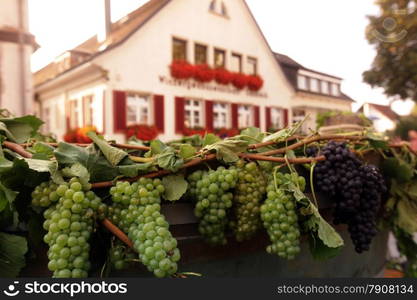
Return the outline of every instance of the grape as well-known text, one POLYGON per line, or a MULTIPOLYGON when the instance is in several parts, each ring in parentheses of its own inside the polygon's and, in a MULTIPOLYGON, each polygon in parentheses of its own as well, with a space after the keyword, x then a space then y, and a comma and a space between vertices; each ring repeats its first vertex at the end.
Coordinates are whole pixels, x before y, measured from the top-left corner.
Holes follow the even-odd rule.
MULTIPOLYGON (((326 161, 318 163, 314 171, 314 176, 315 182, 319 190, 328 194, 335 204, 335 207, 333 215, 335 224, 347 224, 356 251, 360 253, 368 250, 373 237, 376 235, 376 215, 380 207, 381 195, 386 189, 382 176, 376 167, 371 165, 364 165, 347 147, 345 143, 331 141, 322 149, 321 153, 326 157, 326 161)), ((307 155, 318 155, 318 151, 308 147, 307 155)))
MULTIPOLYGON (((174 239, 169 230, 169 225, 165 218, 161 213, 161 201, 160 196, 164 191, 164 187, 160 179, 150 179, 142 178, 137 182, 130 184, 127 182, 118 182, 110 191, 114 203, 109 209, 109 214, 111 221, 118 225, 123 231, 127 232, 129 237, 132 241, 135 249, 139 254, 139 258, 144 265, 157 277, 166 277, 174 274, 178 268, 177 263, 180 259, 180 255, 177 245, 177 241, 174 239)), ((113 267, 121 269, 124 265, 121 263, 121 259, 117 259, 118 263, 113 267)))
POLYGON ((59 199, 60 196, 58 195, 57 191, 58 185, 56 184, 51 180, 52 181, 44 182, 42 183, 35 188, 31 195, 32 199, 32 205, 38 207, 47 207, 51 205, 52 203, 56 203, 59 199))
POLYGON ((252 237, 262 225, 260 217, 260 203, 266 191, 266 181, 258 165, 254 162, 246 163, 242 160, 236 163, 238 174, 238 181, 236 185, 233 201, 235 202, 233 207, 235 220, 229 224, 234 231, 237 241, 243 241, 252 237))
POLYGON ((238 179, 238 171, 234 166, 227 169, 221 166, 217 170, 203 171, 197 171, 188 176, 190 183, 190 194, 197 200, 194 212, 199 221, 198 230, 207 243, 214 245, 226 244, 226 238, 224 233, 227 223, 227 212, 232 205, 233 194, 227 191, 235 187, 238 179))
POLYGON ((68 183, 57 185, 51 181, 43 183, 34 189, 32 196, 32 204, 37 206, 41 191, 43 196, 49 199, 49 206, 43 213, 45 219, 43 227, 48 231, 43 240, 49 245, 48 256, 49 260, 48 269, 53 272, 53 277, 60 278, 78 278, 87 277, 90 264, 88 260, 90 247, 88 243, 88 240, 93 230, 93 220, 94 211, 95 209, 102 219, 106 210, 105 205, 101 203, 101 199, 92 192, 88 191, 89 185, 81 183, 78 179, 74 177, 68 183), (78 204, 71 200, 81 201, 83 204, 78 204))
POLYGON ((274 177, 272 175, 269 179, 267 190, 267 197, 264 204, 261 207, 261 218, 271 240, 271 244, 266 249, 268 253, 273 253, 283 258, 290 259, 294 259, 296 255, 300 252, 300 244, 299 239, 300 235, 300 231, 298 223, 298 218, 296 210, 296 201, 292 193, 286 192, 281 186, 286 182, 291 181, 298 185, 303 192, 305 185, 305 181, 303 177, 300 177, 295 174, 291 174, 276 173, 276 182, 274 181, 274 177))

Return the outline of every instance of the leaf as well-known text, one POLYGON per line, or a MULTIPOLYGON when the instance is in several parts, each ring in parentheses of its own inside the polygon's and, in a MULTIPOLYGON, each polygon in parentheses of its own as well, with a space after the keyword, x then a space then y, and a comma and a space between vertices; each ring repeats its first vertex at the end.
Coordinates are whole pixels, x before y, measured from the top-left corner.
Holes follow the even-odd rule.
POLYGON ((108 142, 103 139, 99 137, 98 137, 96 133, 92 131, 91 131, 87 133, 87 136, 93 141, 95 145, 97 145, 112 166, 114 166, 118 165, 121 160, 127 156, 128 156, 128 153, 118 148, 112 146, 108 144, 108 142))
POLYGON ((396 158, 392 157, 384 160, 381 165, 381 169, 385 176, 396 180, 400 183, 402 183, 410 181, 414 174, 413 171, 412 167, 410 165, 403 162, 396 158))
POLYGON ((263 140, 264 139, 266 134, 262 132, 261 131, 259 128, 255 127, 249 127, 241 131, 240 136, 243 139, 247 140, 251 143, 255 142, 259 142, 263 140))
POLYGON ((180 151, 179 153, 180 155, 184 160, 193 157, 196 153, 197 152, 196 148, 188 144, 183 144, 181 145, 180 146, 180 151))
POLYGON ((236 162, 239 158, 238 153, 246 151, 249 142, 241 139, 228 138, 227 139, 219 141, 211 145, 206 146, 201 150, 204 152, 209 152, 216 151, 216 156, 218 160, 222 160, 227 163, 236 162))
POLYGON ((330 259, 337 256, 340 252, 342 248, 343 247, 338 247, 334 248, 330 247, 327 247, 323 242, 317 235, 313 233, 313 234, 309 236, 309 243, 310 251, 312 255, 315 260, 325 260, 330 259))
POLYGON ((6 277, 8 278, 13 277, 17 277, 20 271, 26 264, 25 259, 25 255, 28 249, 27 242, 25 238, 20 236, 0 232, 0 277, 6 277))
POLYGON ((150 144, 152 153, 154 154, 158 154, 162 153, 162 152, 166 147, 167 149, 167 145, 165 145, 162 141, 158 140, 152 140, 150 144))
POLYGON ((54 153, 54 148, 51 146, 47 144, 41 142, 37 142, 31 147, 27 149, 29 152, 33 154, 32 158, 35 159, 42 159, 47 160, 52 158, 54 153))
POLYGON ((14 201, 18 193, 8 188, 6 188, 0 181, 0 212, 4 210, 8 204, 11 205, 14 201))
POLYGON ((266 137, 261 141, 263 142, 267 142, 272 141, 276 143, 278 143, 286 140, 290 137, 296 133, 301 126, 305 119, 302 121, 297 123, 291 127, 287 128, 285 128, 270 135, 266 137))
POLYGON ((175 201, 180 199, 185 192, 187 191, 188 183, 184 178, 184 176, 180 175, 171 175, 163 177, 162 182, 165 188, 164 198, 167 200, 171 201, 175 201))
POLYGON ((13 166, 13 162, 3 157, 0 157, 0 174, 4 172, 6 172, 10 170, 13 166))
POLYGON ((202 143, 202 147, 213 144, 221 140, 217 135, 210 133, 206 133, 203 139, 202 143))
POLYGON ((72 167, 67 167, 63 169, 62 170, 62 174, 66 177, 78 177, 83 185, 89 183, 90 179, 90 175, 86 167, 84 166, 80 163, 76 163, 72 165, 70 166, 72 167))
POLYGON ((161 153, 156 156, 156 162, 159 167, 163 169, 173 171, 171 172, 176 172, 184 164, 184 160, 179 156, 177 154, 174 148, 170 147, 166 147, 161 153))
POLYGON ((398 215, 396 219, 396 222, 398 226, 406 232, 412 235, 417 232, 417 204, 410 203, 407 199, 402 199, 398 201, 397 206, 397 211, 398 215))
POLYGON ((47 172, 51 174, 51 177, 54 182, 58 184, 64 183, 64 181, 61 175, 58 171, 58 165, 57 161, 34 159, 24 158, 24 160, 28 165, 29 169, 33 170, 37 172, 47 172))
POLYGON ((153 163, 151 162, 147 162, 149 163, 139 163, 127 165, 122 165, 118 166, 118 169, 121 175, 128 177, 134 177, 138 176, 139 172, 145 172, 150 171, 153 167, 153 163))
POLYGON ((11 140, 17 143, 24 143, 30 138, 35 135, 39 128, 43 123, 41 120, 34 116, 29 115, 24 117, 12 118, 0 118, 0 131, 4 131, 7 137, 11 140))
POLYGON ((375 149, 389 150, 389 145, 388 141, 384 140, 382 136, 377 135, 376 133, 372 131, 368 131, 366 134, 366 137, 368 138, 370 145, 375 149))
POLYGON ((54 152, 54 154, 59 164, 71 165, 72 164, 79 162, 85 166, 87 165, 87 161, 89 158, 89 154, 86 149, 78 146, 63 142, 59 142, 58 146, 54 152))

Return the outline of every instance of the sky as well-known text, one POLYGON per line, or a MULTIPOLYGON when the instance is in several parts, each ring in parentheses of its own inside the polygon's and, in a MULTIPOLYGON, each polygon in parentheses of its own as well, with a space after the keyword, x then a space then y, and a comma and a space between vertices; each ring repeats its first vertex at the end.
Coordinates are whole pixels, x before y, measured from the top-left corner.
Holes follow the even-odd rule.
MULTIPOLYGON (((259 0, 246 0, 250 8, 273 50, 288 55, 306 67, 344 78, 342 90, 358 102, 370 102, 386 104, 388 100, 380 89, 373 89, 362 81, 362 73, 370 67, 376 53, 373 46, 369 45, 365 37, 365 29, 368 23, 367 16, 378 14, 379 10, 372 0, 259 0)), ((84 41, 96 33, 100 25, 100 15, 97 8, 103 0, 29 0, 29 29, 36 37, 37 41, 42 47, 32 55, 32 70, 35 71, 50 62, 58 55, 84 41)), ((143 0, 112 0, 112 22, 117 20, 147 1, 143 0)), ((393 109, 402 114, 406 114, 414 103, 398 101, 393 105, 393 109)))

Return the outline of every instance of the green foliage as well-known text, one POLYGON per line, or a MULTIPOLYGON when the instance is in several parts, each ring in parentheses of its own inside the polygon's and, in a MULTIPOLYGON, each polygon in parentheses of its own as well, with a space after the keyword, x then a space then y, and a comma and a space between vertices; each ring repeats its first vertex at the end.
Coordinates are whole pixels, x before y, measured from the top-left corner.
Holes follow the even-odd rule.
POLYGON ((19 273, 21 269, 25 266, 25 255, 28 249, 26 239, 22 237, 16 235, 0 232, 0 277, 16 277, 19 273))
POLYGON ((236 154, 240 152, 245 152, 249 143, 245 140, 237 136, 238 137, 224 139, 214 143, 206 146, 202 149, 203 153, 206 152, 215 152, 218 160, 222 160, 227 163, 236 162, 240 157, 236 154))
POLYGON ((32 137, 36 135, 39 128, 43 123, 42 121, 34 116, 23 116, 25 117, 13 118, 0 118, 0 131, 4 132, 8 139, 14 142, 21 143, 25 142, 32 137))
POLYGON ((188 183, 184 178, 184 176, 180 175, 171 175, 163 177, 162 182, 165 188, 165 192, 163 196, 166 200, 173 201, 179 200, 182 196, 186 192, 188 187, 188 183))
POLYGON ((396 137, 400 137, 403 140, 409 140, 409 136, 408 134, 410 130, 414 130, 417 131, 417 116, 411 115, 409 116, 402 116, 397 123, 395 128, 392 133, 392 135, 396 137))
POLYGON ((415 46, 415 37, 417 33, 417 15, 413 8, 417 0, 386 0, 377 2, 381 9, 381 13, 377 16, 369 16, 370 23, 367 29, 367 40, 377 49, 377 54, 370 69, 363 74, 364 81, 375 87, 380 87, 384 89, 386 95, 398 97, 402 99, 409 99, 417 100, 417 49, 415 46))

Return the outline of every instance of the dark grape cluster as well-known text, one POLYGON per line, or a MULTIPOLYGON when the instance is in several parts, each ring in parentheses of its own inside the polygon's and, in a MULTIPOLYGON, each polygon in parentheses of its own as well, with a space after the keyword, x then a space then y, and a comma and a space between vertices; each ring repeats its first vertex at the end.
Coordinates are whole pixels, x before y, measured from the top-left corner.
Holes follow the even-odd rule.
MULTIPOLYGON (((48 197, 52 203, 57 195, 59 198, 58 202, 45 210, 44 213, 45 221, 43 226, 47 233, 44 237, 44 241, 49 245, 48 255, 49 261, 48 266, 49 270, 53 271, 53 277, 62 278, 78 278, 87 277, 90 266, 89 256, 90 246, 88 242, 93 230, 94 220, 94 216, 97 212, 102 218, 106 210, 106 205, 102 203, 100 198, 95 195, 92 191, 88 191, 91 185, 82 185, 78 178, 73 177, 68 183, 57 186, 54 183, 49 189, 50 193, 47 195, 45 184, 41 184, 43 197, 48 197)), ((38 203, 43 207, 46 201, 38 203)), ((32 204, 37 204, 37 201, 32 199, 32 204)), ((32 196, 39 197, 36 193, 32 196)))
POLYGON ((238 173, 235 167, 226 168, 220 165, 217 170, 203 171, 196 171, 188 177, 190 184, 190 194, 196 198, 197 202, 195 208, 195 215, 200 220, 198 228, 200 233, 209 244, 216 245, 226 244, 225 230, 227 223, 227 215, 228 209, 232 206, 233 194, 229 190, 235 187, 238 179, 238 173))
POLYGON ((126 232, 133 243, 134 248, 139 254, 140 261, 157 277, 166 277, 174 274, 178 268, 177 263, 180 258, 180 253, 177 247, 177 242, 170 233, 169 229, 169 225, 165 218, 161 213, 161 195, 164 191, 164 187, 160 179, 152 179, 140 178, 138 182, 131 184, 127 182, 118 182, 110 191, 114 204, 109 209, 109 215, 111 220, 126 232))
POLYGON ((238 174, 238 181, 235 190, 233 200, 234 204, 233 208, 234 214, 234 220, 229 223, 234 232, 237 241, 241 241, 249 239, 253 236, 262 225, 260 217, 260 208, 262 200, 266 190, 266 180, 260 168, 255 162, 246 163, 245 161, 241 160, 236 163, 238 174))
POLYGON ((266 228, 272 244, 266 247, 267 252, 276 254, 282 258, 293 259, 300 251, 300 243, 299 241, 300 233, 296 208, 296 201, 293 195, 282 188, 285 183, 290 181, 299 186, 302 191, 305 187, 305 179, 301 176, 279 173, 277 173, 275 179, 273 175, 270 177, 267 189, 267 198, 261 208, 261 217, 265 228, 266 228))
MULTIPOLYGON (((322 150, 320 154, 325 156, 326 160, 317 164, 314 171, 314 177, 317 188, 331 197, 335 203, 334 220, 334 224, 348 224, 351 237, 357 252, 362 252, 368 250, 372 238, 376 233, 375 219, 380 206, 380 199, 381 195, 386 189, 384 182, 380 173, 376 167, 369 165, 364 165, 356 156, 353 152, 349 150, 346 144, 342 142, 330 141, 322 150)), ((306 153, 313 156, 318 155, 318 152, 312 148, 307 148, 306 153)))

